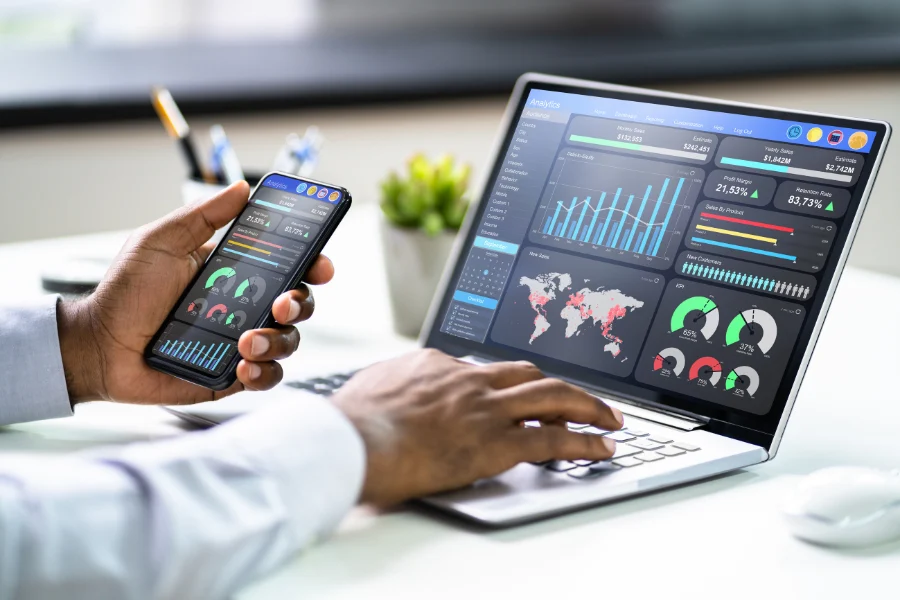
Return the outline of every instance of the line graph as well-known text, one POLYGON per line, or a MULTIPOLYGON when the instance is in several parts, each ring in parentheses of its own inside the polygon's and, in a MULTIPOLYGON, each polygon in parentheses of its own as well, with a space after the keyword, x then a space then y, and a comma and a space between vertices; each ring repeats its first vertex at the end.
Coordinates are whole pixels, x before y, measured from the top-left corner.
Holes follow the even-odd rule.
POLYGON ((531 240, 588 254, 604 256, 617 260, 661 268, 670 266, 702 184, 703 170, 641 159, 580 151, 564 150, 558 158, 543 198, 532 225, 531 240))

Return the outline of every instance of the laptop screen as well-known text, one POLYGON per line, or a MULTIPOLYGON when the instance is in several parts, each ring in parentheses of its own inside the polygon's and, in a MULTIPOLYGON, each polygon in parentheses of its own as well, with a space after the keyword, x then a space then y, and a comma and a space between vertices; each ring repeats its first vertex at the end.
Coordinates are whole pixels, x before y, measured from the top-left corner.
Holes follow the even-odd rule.
POLYGON ((458 354, 532 360, 546 371, 629 397, 651 400, 768 434, 774 433, 845 244, 886 131, 880 124, 745 108, 694 101, 533 84, 523 94, 430 335, 429 344, 458 354))

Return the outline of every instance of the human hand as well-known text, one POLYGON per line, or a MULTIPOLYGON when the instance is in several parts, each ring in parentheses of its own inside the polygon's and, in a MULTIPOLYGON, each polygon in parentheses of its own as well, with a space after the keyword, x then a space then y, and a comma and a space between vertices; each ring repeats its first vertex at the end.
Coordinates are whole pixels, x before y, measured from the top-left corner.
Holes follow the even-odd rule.
MULTIPOLYGON (((182 208, 155 222, 138 229, 125 245, 96 291, 85 299, 60 303, 57 311, 60 343, 69 394, 73 402, 96 399, 155 404, 187 404, 217 399, 245 389, 262 390, 271 388, 281 380, 283 373, 277 361, 294 354, 301 339, 293 324, 309 319, 315 308, 309 287, 303 285, 278 297, 272 308, 278 327, 245 332, 239 340, 238 349, 242 357, 237 370, 238 382, 223 392, 214 392, 151 369, 144 361, 143 351, 216 245, 208 242, 215 231, 239 215, 248 202, 249 185, 239 181, 208 201, 182 208)), ((331 280, 335 271, 329 259, 321 255, 305 278, 309 284, 323 284, 331 280)))
POLYGON ((622 414, 581 389, 559 380, 546 378, 533 364, 522 362, 474 366, 433 350, 425 350, 372 366, 354 376, 332 399, 361 433, 367 452, 367 471, 361 502, 385 506, 420 496, 455 489, 505 471, 522 462, 537 462, 555 459, 608 459, 615 451, 615 442, 604 437, 571 432, 565 426, 523 427, 522 421, 538 420, 544 423, 578 422, 590 424, 606 430, 619 430, 623 425, 622 414))

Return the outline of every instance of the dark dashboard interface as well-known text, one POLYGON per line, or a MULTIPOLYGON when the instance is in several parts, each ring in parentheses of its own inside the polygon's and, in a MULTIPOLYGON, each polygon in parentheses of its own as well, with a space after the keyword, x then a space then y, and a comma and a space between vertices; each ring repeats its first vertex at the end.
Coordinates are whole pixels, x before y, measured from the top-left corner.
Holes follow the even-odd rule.
POLYGON ((270 175, 260 184, 243 212, 236 220, 154 344, 152 354, 207 375, 221 375, 237 351, 237 341, 243 332, 256 327, 267 314, 278 293, 289 283, 297 266, 304 258, 324 225, 344 196, 341 191, 279 175, 270 175))
POLYGON ((810 122, 767 117, 757 110, 742 114, 546 90, 532 89, 524 101, 458 269, 432 335, 469 348, 487 344, 506 357, 526 357, 585 380, 618 381, 624 391, 707 402, 754 415, 767 415, 777 398, 803 330, 816 318, 871 169, 871 153, 880 133, 857 127, 834 125, 831 119, 810 122))

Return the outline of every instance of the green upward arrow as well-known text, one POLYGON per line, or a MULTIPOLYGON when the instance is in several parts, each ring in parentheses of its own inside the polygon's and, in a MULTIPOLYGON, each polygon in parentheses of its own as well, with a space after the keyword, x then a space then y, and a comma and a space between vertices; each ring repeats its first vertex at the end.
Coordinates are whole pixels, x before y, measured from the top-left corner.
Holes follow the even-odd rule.
POLYGON ((751 195, 750 197, 756 199, 758 199, 758 190, 755 190, 751 195))
POLYGON ((833 202, 829 203, 825 210, 828 211, 833 212, 834 208, 833 206, 833 202))

